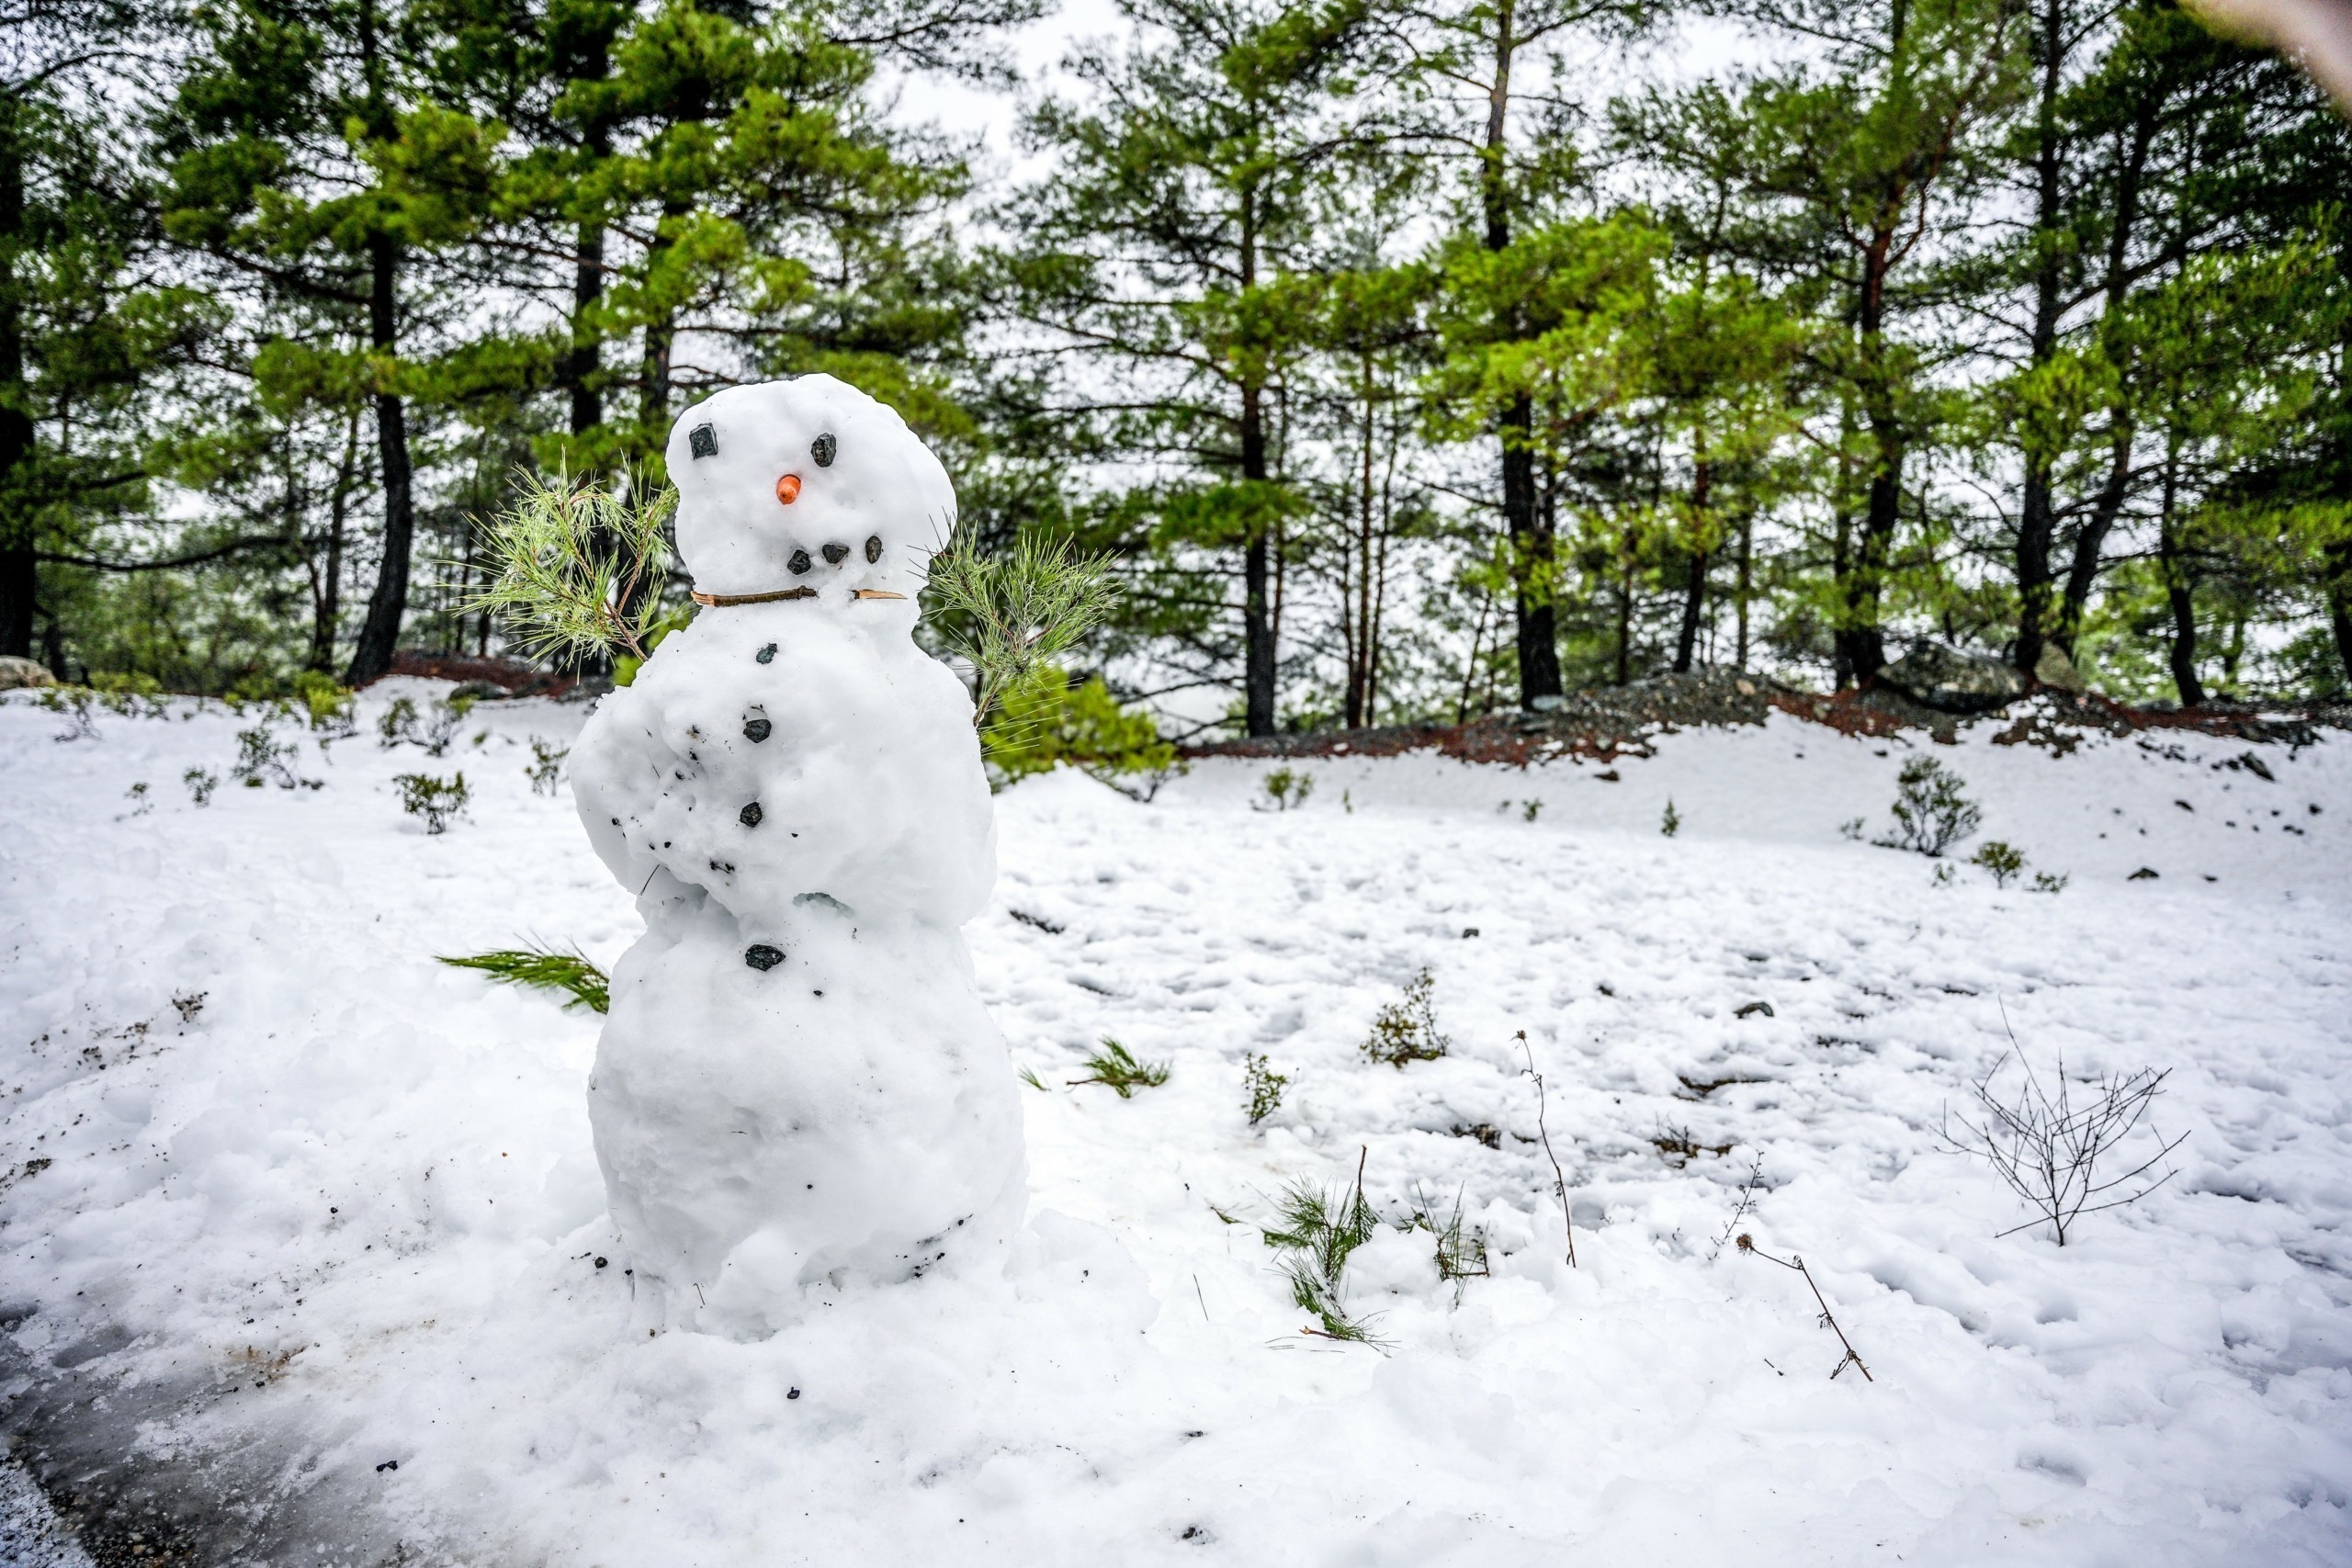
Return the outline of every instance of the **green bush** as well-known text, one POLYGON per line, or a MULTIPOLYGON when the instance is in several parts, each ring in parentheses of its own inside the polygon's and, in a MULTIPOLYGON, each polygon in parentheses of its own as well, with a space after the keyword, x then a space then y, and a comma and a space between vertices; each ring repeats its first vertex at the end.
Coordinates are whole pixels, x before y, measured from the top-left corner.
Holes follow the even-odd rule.
POLYGON ((981 733, 983 756, 997 787, 1066 762, 1117 788, 1119 779, 1141 775, 1149 781, 1147 795, 1177 767, 1173 746, 1160 739, 1150 716, 1121 707, 1099 677, 1075 683, 1059 670, 1048 669, 1037 679, 1022 683, 1000 700, 981 733))
POLYGON ((422 818, 428 835, 441 835, 455 818, 467 811, 471 796, 462 771, 448 780, 421 773, 397 774, 393 781, 400 793, 403 811, 422 818))

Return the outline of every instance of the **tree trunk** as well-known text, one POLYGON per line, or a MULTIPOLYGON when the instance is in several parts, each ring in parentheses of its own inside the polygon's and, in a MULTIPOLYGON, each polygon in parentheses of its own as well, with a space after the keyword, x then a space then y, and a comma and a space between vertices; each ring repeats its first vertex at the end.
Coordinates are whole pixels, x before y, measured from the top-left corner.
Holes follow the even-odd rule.
MULTIPOLYGON (((399 393, 387 388, 374 393, 379 465, 384 500, 384 524, 380 566, 345 682, 355 686, 389 671, 407 606, 413 525, 411 460, 404 404, 399 393)), ((400 254, 396 242, 380 231, 369 239, 368 247, 371 270, 369 309, 371 345, 389 360, 398 348, 397 283, 400 254)))
MULTIPOLYGON (((2063 0, 2044 0, 2040 51, 2041 77, 2037 114, 2034 312, 2030 342, 2030 364, 2037 367, 2048 363, 2055 350, 2060 306, 2061 147, 2055 117, 2064 56, 2063 0)), ((2054 525, 2052 453, 2023 443, 2024 478, 2015 564, 2019 600, 2019 621, 2014 662, 2030 680, 2039 665, 2051 606, 2048 602, 2052 580, 2050 560, 2054 525)))
POLYGON ((1343 700, 1343 722, 1350 730, 1364 725, 1370 681, 1372 634, 1372 609, 1374 410, 1370 354, 1363 355, 1361 368, 1362 412, 1359 431, 1361 446, 1352 592, 1342 592, 1342 614, 1346 630, 1348 665, 1343 700))
POLYGON ((1737 560, 1737 607, 1736 668, 1745 673, 1749 662, 1749 607, 1751 592, 1753 516, 1742 515, 1737 560))
POLYGON ((319 590, 315 602, 311 668, 323 672, 333 668, 335 641, 339 634, 341 580, 350 492, 356 482, 360 412, 355 407, 346 422, 345 442, 331 499, 326 554, 319 590))
POLYGON ((24 172, 13 100, 0 96, 0 655, 31 658, 38 581, 34 524, 30 511, 10 499, 23 494, 18 477, 34 456, 35 432, 25 379, 22 321, 13 265, 24 227, 24 172))
POLYGON ((2177 463, 2168 457, 2163 479, 2163 495, 2158 540, 2158 558, 2173 623, 2169 663, 2181 705, 2186 709, 2201 706, 2206 697, 2196 668, 2197 640, 2193 583, 2175 527, 2177 463))
MULTIPOLYGON (((1253 521, 1246 544, 1244 563, 1245 708, 1247 733, 1254 738, 1276 733, 1275 645, 1270 609, 1271 555, 1268 530, 1253 521)), ((1240 436, 1243 479, 1263 483, 1268 477, 1261 389, 1254 385, 1243 386, 1240 436)))
POLYGON ((605 231, 601 223, 582 222, 578 229, 571 328, 571 344, 564 373, 569 386, 569 430, 574 437, 582 436, 601 424, 605 417, 601 387, 603 329, 589 320, 600 301, 604 285, 605 231))
POLYGON ((1711 465, 1702 457, 1696 463, 1691 496, 1692 519, 1702 545, 1687 554, 1689 572, 1673 667, 1674 673, 1688 673, 1691 668, 1706 590, 1712 551, 1706 545, 1705 519, 1709 502, 1711 465))
POLYGON ((2341 541, 2327 547, 2324 557, 2328 572, 2327 593, 2334 638, 2339 660, 2344 668, 2347 690, 2352 690, 2352 541, 2341 541))
MULTIPOLYGON (((1538 697, 1559 696, 1563 689, 1556 647, 1556 624, 1548 569, 1553 541, 1539 513, 1532 443, 1532 400, 1524 394, 1513 400, 1498 420, 1503 522, 1513 582, 1517 662, 1521 708, 1532 710, 1538 697)), ((1501 252, 1511 243, 1507 136, 1516 46, 1514 0, 1501 0, 1495 14, 1495 50, 1479 175, 1483 242, 1489 252, 1501 252)))
MULTIPOLYGON (((2051 636, 2072 659, 2083 615, 2102 565, 2103 544, 2120 516, 2132 480, 2134 428, 2123 399, 2109 405, 2110 455, 2108 476, 2075 543, 2064 592, 2051 636)), ((2108 323, 2120 320, 2127 296, 2129 248, 2140 212, 2140 192, 2146 161, 2158 127, 2154 106, 2143 105, 2134 125, 2132 143, 2120 175, 2115 220, 2109 238, 2105 311, 2108 323)))
POLYGON ((1894 406, 1892 387, 1883 352, 1883 310, 1894 230, 1882 227, 1865 248, 1857 320, 1865 370, 1862 395, 1872 446, 1872 464, 1860 532, 1840 585, 1840 623, 1836 632, 1841 677, 1860 684, 1872 679, 1886 661, 1882 621, 1883 581, 1899 522, 1901 475, 1905 455, 1905 439, 1894 406))

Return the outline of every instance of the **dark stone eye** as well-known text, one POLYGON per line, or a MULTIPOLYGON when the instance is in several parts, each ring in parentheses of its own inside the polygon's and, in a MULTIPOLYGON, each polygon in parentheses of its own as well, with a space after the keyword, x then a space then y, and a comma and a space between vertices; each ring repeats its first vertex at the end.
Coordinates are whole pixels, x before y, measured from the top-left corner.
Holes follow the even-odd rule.
POLYGON ((739 820, 745 828, 756 828, 763 818, 763 807, 755 801, 746 805, 739 814, 739 820))
POLYGON ((767 943, 755 943, 746 948, 744 956, 747 965, 763 973, 783 963, 786 955, 780 949, 767 943))
POLYGON ((757 717, 747 720, 743 727, 743 735, 754 744, 763 743, 772 733, 772 722, 764 717, 757 717))
POLYGON ((829 564, 838 565, 849 555, 849 546, 837 542, 830 542, 821 547, 821 554, 829 564))
POLYGON ((813 568, 811 558, 805 549, 796 549, 787 561, 789 570, 796 575, 807 574, 813 568))
POLYGON ((831 467, 837 454, 837 444, 835 436, 831 433, 825 433, 819 435, 811 445, 811 455, 818 467, 831 467))
POLYGON ((718 448, 715 427, 707 423, 692 428, 689 433, 689 447, 692 459, 698 459, 717 456, 718 448))
POLYGON ((864 548, 865 558, 869 564, 878 562, 883 553, 883 543, 877 535, 872 536, 865 541, 864 548))
POLYGON ((763 647, 755 655, 755 662, 764 665, 773 661, 776 652, 777 645, 772 642, 763 647))

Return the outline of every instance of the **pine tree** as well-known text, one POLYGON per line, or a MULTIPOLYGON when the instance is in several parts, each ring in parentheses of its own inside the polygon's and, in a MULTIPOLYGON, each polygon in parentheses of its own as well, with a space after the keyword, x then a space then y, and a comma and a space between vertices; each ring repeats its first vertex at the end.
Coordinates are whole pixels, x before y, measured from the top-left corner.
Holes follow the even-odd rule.
MULTIPOLYGON (((1360 0, 1216 0, 1205 6, 1122 0, 1136 33, 1123 51, 1084 48, 1069 62, 1092 103, 1046 102, 1028 119, 1027 137, 1056 158, 1054 172, 1014 204, 1007 221, 1028 241, 1015 261, 1022 313, 1054 334, 1058 351, 1087 367, 1072 376, 1127 379, 1099 405, 1110 447, 1146 465, 1170 459, 1177 470, 1140 488, 1132 501, 1155 517, 1154 541, 1163 557, 1192 549, 1240 557, 1244 728, 1252 736, 1277 727, 1276 575, 1283 533, 1306 504, 1285 446, 1283 414, 1288 378, 1313 340, 1320 290, 1306 268, 1319 180, 1366 143, 1344 111, 1369 43, 1360 0)), ((1177 592, 1216 603, 1227 597, 1215 573, 1177 592)))

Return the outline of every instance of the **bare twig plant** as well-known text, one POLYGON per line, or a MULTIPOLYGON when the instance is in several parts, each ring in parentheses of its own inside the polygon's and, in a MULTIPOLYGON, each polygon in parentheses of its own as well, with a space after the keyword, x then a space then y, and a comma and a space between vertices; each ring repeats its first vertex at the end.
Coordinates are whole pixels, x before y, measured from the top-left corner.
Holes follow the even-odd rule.
POLYGON ((1723 1248, 1731 1242, 1740 1222, 1753 1208, 1755 1195, 1761 1183, 1762 1154, 1754 1156, 1749 1172, 1742 1184, 1737 1203, 1724 1228, 1710 1249, 1709 1262, 1719 1256, 1723 1248))
POLYGON ((973 665, 976 680, 974 724, 980 728, 1000 700, 1046 671, 1053 661, 1102 623, 1118 600, 1108 556, 1079 556, 1068 539, 1049 540, 1023 534, 1008 551, 980 554, 968 531, 961 533, 929 562, 928 581, 943 638, 973 665))
POLYGON ((643 476, 626 476, 619 481, 523 471, 515 502, 484 527, 492 580, 459 607, 466 613, 490 612, 502 617, 512 642, 528 657, 582 658, 617 654, 644 659, 647 640, 663 614, 659 589, 666 566, 665 529, 676 505, 676 491, 666 487, 652 495, 643 476))
POLYGON ((1744 1233, 1736 1237, 1738 1250, 1798 1272, 1804 1277, 1815 1297, 1820 1309, 1820 1322, 1838 1337, 1844 1353, 1840 1361, 1829 1375, 1833 1381, 1849 1364, 1860 1371, 1866 1381, 1875 1382, 1868 1369, 1836 1320, 1820 1289, 1801 1257, 1793 1255, 1788 1259, 1779 1258, 1756 1247, 1750 1235, 1744 1233))
POLYGON ((1555 1192, 1562 1205, 1566 1263, 1572 1268, 1576 1267, 1576 1258, 1571 1208, 1563 1169, 1549 1142, 1545 1113, 1546 1102, 1544 1076, 1535 1068, 1531 1045, 1522 1029, 1515 1034, 1527 1057, 1529 1076, 1532 1078, 1538 1092, 1538 1121, 1541 1144, 1555 1172, 1555 1192))
POLYGON ((2147 1069, 2070 1081, 2062 1055, 2056 1066, 2053 1095, 2010 1033, 2011 1047, 1972 1086, 1979 1118, 1947 1113, 1941 1131, 1945 1143, 1959 1152, 1983 1157, 2033 1213, 2032 1218, 1998 1235, 2006 1235, 2046 1222, 2062 1247, 2080 1216, 2137 1201, 2170 1179, 2172 1171, 2143 1183, 2141 1179, 2186 1139, 2185 1133, 2167 1141, 2151 1125, 2154 1152, 2118 1173, 2101 1169, 2147 1118, 2169 1072, 2147 1069), (2013 1055, 2019 1066, 2018 1082, 2006 1092, 1995 1084, 2013 1055))

